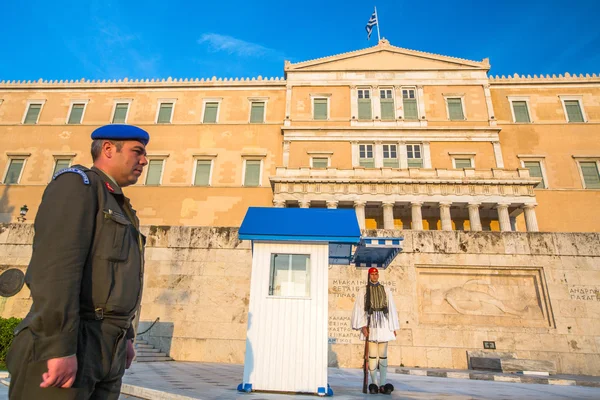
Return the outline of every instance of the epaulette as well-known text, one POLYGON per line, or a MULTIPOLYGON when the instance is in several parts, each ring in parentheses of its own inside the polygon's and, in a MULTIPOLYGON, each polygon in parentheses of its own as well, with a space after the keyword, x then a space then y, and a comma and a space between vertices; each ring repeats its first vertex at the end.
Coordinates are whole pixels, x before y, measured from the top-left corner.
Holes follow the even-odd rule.
POLYGON ((53 180, 54 180, 61 175, 65 173, 75 173, 79 174, 82 178, 85 185, 89 185, 90 181, 88 177, 85 172, 80 169, 73 167, 69 168, 66 168, 59 171, 53 176, 53 180))

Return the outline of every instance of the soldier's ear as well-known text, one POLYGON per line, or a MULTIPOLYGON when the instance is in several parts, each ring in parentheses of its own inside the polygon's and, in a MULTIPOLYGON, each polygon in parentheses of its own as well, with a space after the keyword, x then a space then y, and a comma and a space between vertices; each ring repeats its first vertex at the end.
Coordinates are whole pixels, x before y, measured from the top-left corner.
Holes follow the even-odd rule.
POLYGON ((108 158, 112 158, 113 153, 115 149, 115 148, 114 144, 107 140, 102 143, 102 153, 108 158))

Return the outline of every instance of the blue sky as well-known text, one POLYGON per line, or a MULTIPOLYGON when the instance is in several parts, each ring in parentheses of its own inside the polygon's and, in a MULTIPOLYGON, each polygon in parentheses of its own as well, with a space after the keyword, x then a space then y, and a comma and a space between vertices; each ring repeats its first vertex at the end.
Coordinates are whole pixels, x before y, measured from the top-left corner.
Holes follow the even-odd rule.
POLYGON ((413 1, 399 0, 377 1, 354 0, 246 1, 241 0, 197 1, 164 0, 128 1, 102 0, 53 2, 33 0, 26 3, 5 0, 0 9, 0 34, 3 39, 0 56, 0 80, 152 78, 182 78, 283 76, 283 60, 298 62, 368 47, 376 44, 376 31, 368 42, 365 27, 375 4, 378 10, 381 34, 396 46, 474 60, 490 57, 492 75, 520 74, 600 73, 600 0, 542 1, 515 0, 413 1))

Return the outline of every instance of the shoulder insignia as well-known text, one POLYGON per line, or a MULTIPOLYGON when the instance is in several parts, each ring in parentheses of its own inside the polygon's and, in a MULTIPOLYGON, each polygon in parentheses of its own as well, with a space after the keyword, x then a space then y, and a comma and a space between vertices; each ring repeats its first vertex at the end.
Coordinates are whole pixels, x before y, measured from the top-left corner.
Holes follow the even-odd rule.
POLYGON ((115 191, 113 187, 111 186, 109 182, 105 182, 105 185, 109 192, 114 193, 115 191))
POLYGON ((59 171, 53 176, 53 180, 54 180, 62 174, 72 172, 70 173, 75 173, 79 174, 82 178, 85 185, 89 185, 90 181, 88 177, 85 172, 79 169, 75 168, 66 168, 59 171))

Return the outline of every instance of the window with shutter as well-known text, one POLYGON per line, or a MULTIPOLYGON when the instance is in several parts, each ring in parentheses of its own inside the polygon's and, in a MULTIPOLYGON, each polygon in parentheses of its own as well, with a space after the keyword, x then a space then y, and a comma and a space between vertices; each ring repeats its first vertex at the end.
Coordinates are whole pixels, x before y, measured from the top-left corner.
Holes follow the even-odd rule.
POLYGON ((197 160, 196 164, 196 168, 194 180, 194 186, 210 186, 210 177, 211 173, 212 161, 210 160, 197 160))
POLYGON ((7 173, 5 177, 4 184, 18 184, 20 180, 21 173, 24 165, 25 159, 11 159, 9 165, 7 173))
POLYGON ((68 124, 81 124, 82 120, 83 113, 85 106, 85 104, 73 104, 71 108, 71 111, 68 120, 68 124))
POLYGON ((244 186, 260 186, 260 176, 261 160, 246 160, 245 171, 244 186))
POLYGON ((314 98, 313 101, 313 109, 314 113, 313 118, 316 120, 327 120, 328 116, 328 99, 326 98, 314 98))
POLYGON ((580 104, 578 100, 565 100, 564 102, 567 113, 568 122, 584 122, 583 114, 581 108, 580 104))
POLYGON ((251 108, 250 123, 264 123, 265 102, 252 102, 251 104, 251 108))
POLYGON ((581 161, 580 164, 586 190, 587 189, 600 189, 600 175, 598 169, 597 163, 595 161, 585 162, 581 161))
POLYGON ((394 100, 392 93, 392 89, 381 89, 380 92, 381 116, 381 120, 395 120, 394 100))
POLYGON ((515 121, 517 123, 531 123, 530 118, 528 110, 527 101, 513 101, 512 103, 515 121))
POLYGON ((119 123, 121 124, 126 122, 129 104, 127 103, 117 103, 115 107, 112 123, 119 123))
POLYGON ((383 166, 391 168, 399 168, 399 162, 397 152, 397 145, 393 144, 383 144, 383 166))
POLYGON ((52 176, 53 176, 58 172, 66 168, 69 168, 71 164, 71 159, 56 159, 54 168, 52 176))
POLYGON ((145 185, 160 185, 163 166, 163 159, 159 160, 149 160, 148 168, 147 173, 145 185))
POLYGON ((312 160, 312 167, 315 168, 327 168, 328 166, 328 158, 324 157, 313 157, 312 160))
POLYGON ((206 102, 205 105, 203 123, 216 123, 217 121, 217 115, 219 104, 218 102, 206 102))
POLYGON ((370 93, 370 89, 358 89, 358 120, 372 120, 372 111, 370 93))
POLYGON ((472 160, 469 158, 455 158, 454 160, 456 169, 468 168, 472 168, 472 160))
POLYGON ((462 99, 460 98, 447 98, 448 111, 450 120, 465 120, 462 105, 462 99))
POLYGON ((404 115, 404 119, 409 120, 417 120, 418 118, 417 103, 416 98, 415 89, 402 89, 403 103, 404 115))
POLYGON ((421 148, 421 144, 407 144, 407 155, 408 167, 415 168, 423 168, 423 162, 421 148))
POLYGON ((374 168, 373 145, 371 144, 360 144, 359 147, 359 165, 366 168, 374 168))
POLYGON ((174 103, 161 103, 160 105, 157 123, 163 123, 167 124, 172 122, 171 121, 174 103))
POLYGON ((30 104, 28 108, 24 122, 24 124, 37 124, 42 105, 43 104, 30 104))
POLYGON ((538 161, 524 161, 523 163, 524 167, 528 169, 531 177, 533 177, 542 178, 541 182, 534 187, 536 188, 546 188, 545 183, 543 179, 542 169, 541 168, 541 163, 538 161))

